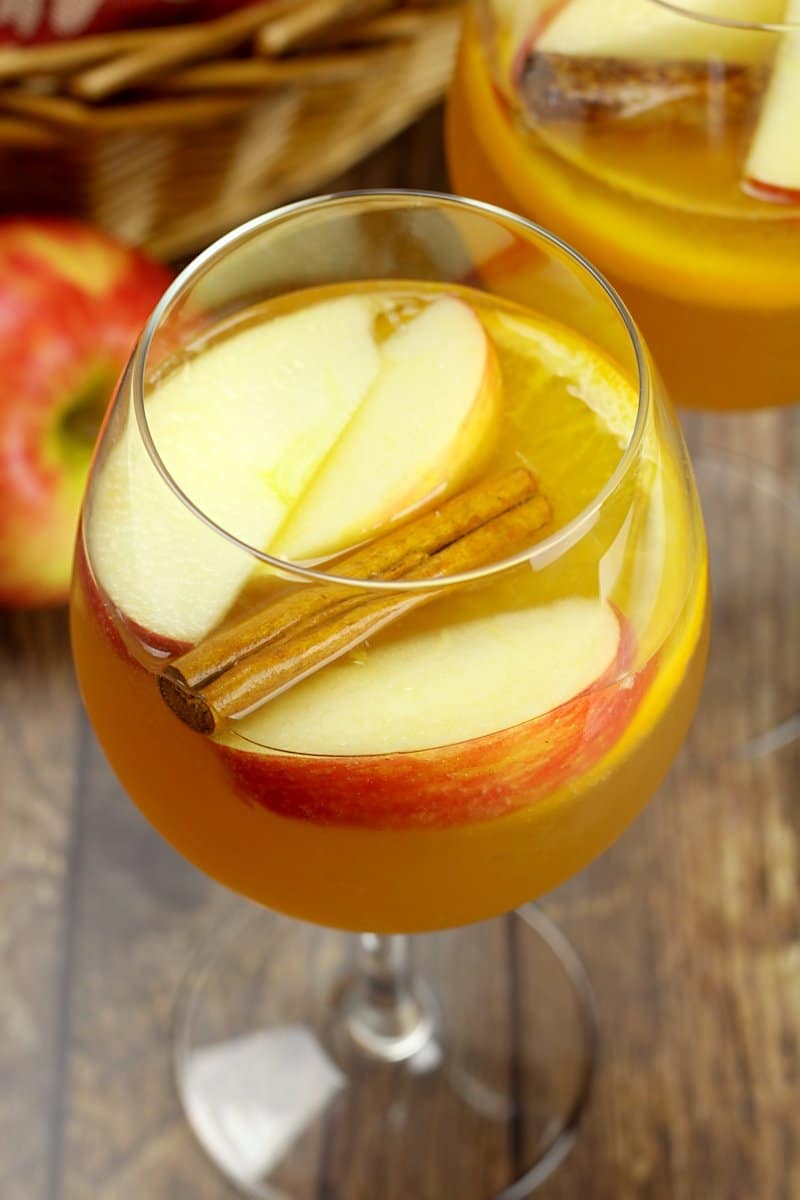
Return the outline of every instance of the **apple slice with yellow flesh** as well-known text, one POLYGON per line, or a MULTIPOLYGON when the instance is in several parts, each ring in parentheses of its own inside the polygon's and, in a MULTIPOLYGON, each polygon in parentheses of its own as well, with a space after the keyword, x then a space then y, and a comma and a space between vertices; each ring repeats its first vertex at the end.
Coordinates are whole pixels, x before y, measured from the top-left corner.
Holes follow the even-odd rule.
POLYGON ((533 48, 543 53, 579 56, 605 56, 613 59, 743 63, 761 63, 770 59, 774 51, 773 39, 758 29, 749 30, 716 23, 701 17, 756 24, 780 22, 784 17, 785 0, 686 0, 686 14, 647 0, 570 0, 542 28, 533 48))
MULTIPOLYGON (((179 366, 149 392, 147 412, 154 443, 172 477, 203 513, 250 545, 266 548, 367 393, 380 365, 373 329, 376 309, 368 297, 350 296, 320 303, 231 334, 179 366)), ((204 525, 177 499, 159 476, 144 447, 132 410, 120 439, 98 467, 86 514, 93 567, 102 588, 128 621, 150 634, 152 645, 195 643, 220 621, 253 569, 253 558, 204 525)))
POLYGON ((271 550, 292 561, 313 558, 360 542, 427 501, 457 488, 482 461, 496 431, 499 371, 490 339, 474 309, 459 299, 446 296, 436 300, 388 337, 381 347, 381 368, 371 388, 293 511, 271 550))
POLYGON ((789 0, 785 19, 796 24, 797 30, 783 33, 745 168, 747 191, 761 198, 787 204, 800 204, 800 0, 789 0))
POLYGON ((356 755, 427 749, 462 742, 523 723, 565 703, 604 675, 618 656, 621 626, 612 606, 602 601, 573 597, 549 605, 495 613, 438 627, 436 623, 411 636, 397 635, 348 661, 333 664, 235 724, 242 734, 260 744, 307 754, 356 755))
POLYGON ((398 634, 349 661, 337 662, 230 726, 217 746, 243 800, 298 819, 375 828, 442 827, 493 818, 543 797, 589 769, 615 745, 633 715, 649 680, 648 670, 632 673, 633 641, 628 623, 609 602, 573 597, 544 606, 469 617, 468 597, 441 602, 457 606, 440 627, 432 609, 430 623, 412 634, 398 634), (463 602, 463 620, 451 620, 463 602))

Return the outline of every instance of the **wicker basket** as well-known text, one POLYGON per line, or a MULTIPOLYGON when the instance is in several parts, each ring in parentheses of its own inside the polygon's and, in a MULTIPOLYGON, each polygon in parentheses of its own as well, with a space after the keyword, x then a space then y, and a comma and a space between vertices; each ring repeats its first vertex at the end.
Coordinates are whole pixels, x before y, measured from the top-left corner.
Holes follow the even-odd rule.
POLYGON ((266 0, 202 25, 106 34, 58 44, 0 50, 0 144, 4 155, 0 180, 0 208, 6 211, 61 211, 84 217, 165 258, 183 256, 242 220, 293 195, 313 190, 400 130, 439 97, 451 73, 460 13, 454 0, 416 0, 266 0))

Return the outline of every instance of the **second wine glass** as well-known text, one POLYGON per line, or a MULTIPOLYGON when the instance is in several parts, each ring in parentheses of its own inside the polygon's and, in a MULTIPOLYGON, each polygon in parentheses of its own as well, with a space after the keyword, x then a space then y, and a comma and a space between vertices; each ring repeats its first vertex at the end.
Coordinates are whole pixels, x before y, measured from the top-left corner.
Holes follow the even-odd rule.
MULTIPOLYGON (((465 194, 504 204, 548 225, 588 255, 614 281, 643 331, 676 404, 725 414, 800 401, 800 141, 800 4, 795 0, 570 0, 475 0, 470 7, 448 109, 448 157, 452 182, 465 194)), ((693 459, 709 523, 716 631, 697 753, 713 760, 760 755, 791 740, 800 732, 797 659, 788 655, 800 578, 800 493, 755 455, 749 439, 736 456, 720 450, 713 419, 706 417, 693 459), (772 636, 749 638, 755 614, 769 614, 772 636)))

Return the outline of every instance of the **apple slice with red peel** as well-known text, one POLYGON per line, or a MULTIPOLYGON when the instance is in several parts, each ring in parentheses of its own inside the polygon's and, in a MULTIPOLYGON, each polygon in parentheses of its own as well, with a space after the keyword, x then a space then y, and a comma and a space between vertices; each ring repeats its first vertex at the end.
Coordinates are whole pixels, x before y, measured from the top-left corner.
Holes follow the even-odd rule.
POLYGON ((775 203, 800 204, 800 0, 791 0, 787 7, 786 20, 797 24, 797 30, 783 34, 745 168, 745 188, 750 194, 775 203))
POLYGON ((608 603, 597 599, 571 598, 543 607, 501 612, 423 629, 369 649, 365 659, 333 665, 229 728, 218 745, 244 800, 295 818, 368 827, 437 827, 493 818, 548 794, 591 767, 611 749, 628 724, 647 685, 648 671, 630 674, 634 647, 627 621, 608 603))
MULTIPOLYGON (((172 477, 203 513, 250 545, 266 548, 364 397, 378 370, 379 354, 373 335, 375 307, 368 297, 351 296, 323 302, 233 333, 178 367, 150 392, 147 417, 156 447, 172 477)), ((143 445, 132 411, 122 437, 98 467, 88 509, 88 541, 98 582, 129 621, 159 638, 177 643, 196 642, 219 622, 253 569, 253 558, 207 527, 183 505, 160 478, 143 445)))
POLYGON ((500 376, 491 342, 476 312, 461 300, 445 296, 432 303, 391 335, 381 346, 381 370, 367 395, 290 516, 272 549, 275 553, 292 560, 310 559, 359 543, 427 501, 457 488, 484 459, 496 427, 500 376))
POLYGON ((644 0, 570 0, 542 29, 532 48, 543 53, 576 56, 601 56, 625 60, 692 61, 696 62, 757 63, 769 61, 774 51, 774 40, 758 29, 749 30, 704 20, 700 16, 755 24, 780 22, 784 17, 785 0, 690 0, 686 1, 686 15, 644 0))
POLYGON ((235 724, 242 735, 259 744, 306 754, 358 755, 427 749, 466 741, 526 722, 563 704, 604 676, 618 657, 621 625, 611 604, 597 600, 574 597, 545 606, 504 611, 425 630, 409 636, 397 636, 363 652, 364 659, 333 664, 235 724))

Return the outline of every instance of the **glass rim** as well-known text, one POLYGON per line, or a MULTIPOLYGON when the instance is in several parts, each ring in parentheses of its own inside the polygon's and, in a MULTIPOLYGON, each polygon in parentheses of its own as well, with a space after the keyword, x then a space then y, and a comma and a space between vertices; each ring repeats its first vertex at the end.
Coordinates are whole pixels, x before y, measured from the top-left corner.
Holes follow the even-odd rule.
POLYGON ((340 584, 366 591, 385 592, 441 591, 495 576, 524 563, 546 565, 562 550, 566 550, 591 528, 598 513, 626 478, 641 446, 652 398, 652 377, 644 345, 632 316, 616 290, 592 264, 567 243, 538 224, 500 207, 478 200, 430 190, 414 189, 362 189, 324 194, 292 202, 255 217, 220 237, 192 260, 171 283, 152 312, 135 347, 130 364, 133 407, 140 436, 149 457, 161 479, 195 518, 235 547, 284 575, 312 582, 340 584), (454 208, 513 224, 562 253, 601 288, 622 322, 633 351, 637 377, 637 411, 633 429, 614 471, 584 508, 565 525, 527 549, 483 567, 432 580, 361 580, 282 559, 244 541, 207 515, 177 483, 161 457, 148 422, 145 401, 145 367, 153 338, 171 307, 210 266, 257 233, 318 208, 346 207, 367 201, 454 208))
POLYGON ((771 22, 763 22, 751 21, 704 12, 695 6, 698 0, 647 0, 652 3, 679 16, 725 29, 736 29, 749 32, 780 33, 800 32, 800 19, 771 22))

